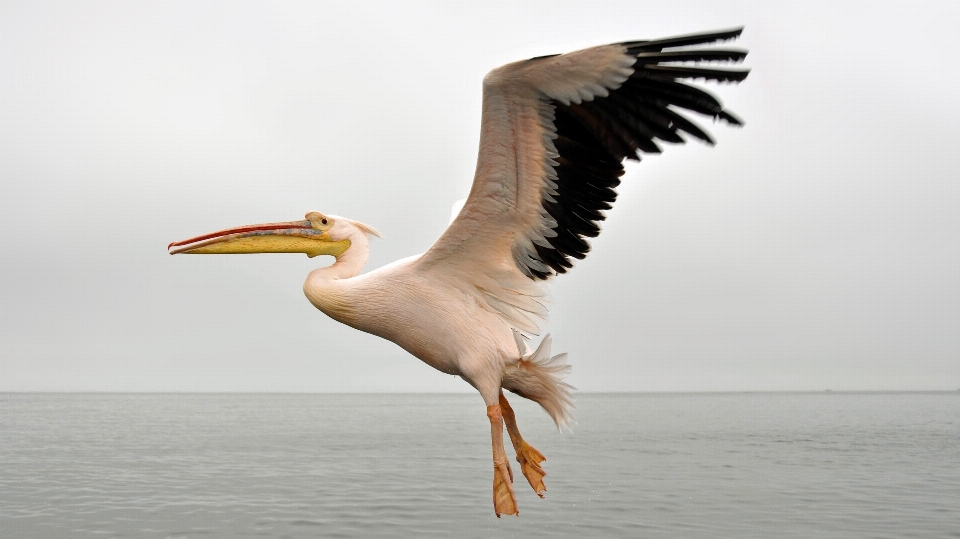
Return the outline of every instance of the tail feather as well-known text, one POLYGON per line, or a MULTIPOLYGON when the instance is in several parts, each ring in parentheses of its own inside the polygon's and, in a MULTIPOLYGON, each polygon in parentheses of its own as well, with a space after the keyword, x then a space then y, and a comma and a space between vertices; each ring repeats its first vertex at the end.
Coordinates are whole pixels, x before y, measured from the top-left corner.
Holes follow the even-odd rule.
POLYGON ((566 353, 550 356, 552 339, 548 334, 533 353, 527 355, 521 338, 517 337, 518 347, 522 357, 515 363, 509 364, 505 367, 502 379, 502 387, 520 396, 537 402, 551 417, 561 432, 565 428, 569 431, 572 420, 573 399, 571 392, 575 388, 562 380, 571 370, 571 366, 566 363, 566 353))

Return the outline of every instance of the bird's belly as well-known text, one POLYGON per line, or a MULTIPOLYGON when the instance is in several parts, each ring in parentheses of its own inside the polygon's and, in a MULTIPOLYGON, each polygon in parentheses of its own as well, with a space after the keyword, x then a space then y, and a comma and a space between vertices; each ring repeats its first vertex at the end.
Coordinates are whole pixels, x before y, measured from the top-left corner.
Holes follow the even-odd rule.
POLYGON ((445 319, 436 312, 422 307, 419 312, 403 313, 393 318, 390 324, 378 325, 374 328, 358 328, 391 341, 433 368, 450 375, 460 375, 459 356, 456 344, 457 338, 455 327, 451 327, 450 319, 445 319))
POLYGON ((435 288, 426 293, 415 288, 395 287, 390 293, 382 294, 376 300, 354 305, 356 316, 341 321, 356 328, 392 341, 425 363, 442 372, 453 375, 463 375, 462 367, 465 361, 474 361, 480 358, 499 362, 500 358, 495 351, 501 347, 501 333, 512 339, 506 326, 496 317, 482 308, 471 298, 456 294, 438 294, 435 288), (495 331, 497 338, 490 338, 495 331))

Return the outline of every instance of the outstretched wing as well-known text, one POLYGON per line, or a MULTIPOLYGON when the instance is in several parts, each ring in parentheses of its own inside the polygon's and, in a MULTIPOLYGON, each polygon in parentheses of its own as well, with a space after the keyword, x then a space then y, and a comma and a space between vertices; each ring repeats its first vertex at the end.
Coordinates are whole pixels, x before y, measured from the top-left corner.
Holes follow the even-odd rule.
POLYGON ((452 274, 477 286, 497 300, 532 314, 514 296, 535 296, 519 279, 536 282, 564 272, 591 249, 587 238, 598 236, 605 211, 615 201, 625 158, 639 160, 641 153, 660 153, 659 141, 683 143, 685 135, 713 144, 709 135, 680 112, 686 110, 738 125, 742 122, 724 109, 716 97, 683 81, 694 79, 736 83, 746 78, 749 69, 722 69, 706 63, 740 62, 747 54, 746 50, 696 47, 738 37, 743 28, 649 41, 634 41, 586 49, 568 54, 540 57, 505 65, 489 73, 484 79, 482 123, 477 169, 469 197, 456 219, 419 262, 422 271, 452 274))

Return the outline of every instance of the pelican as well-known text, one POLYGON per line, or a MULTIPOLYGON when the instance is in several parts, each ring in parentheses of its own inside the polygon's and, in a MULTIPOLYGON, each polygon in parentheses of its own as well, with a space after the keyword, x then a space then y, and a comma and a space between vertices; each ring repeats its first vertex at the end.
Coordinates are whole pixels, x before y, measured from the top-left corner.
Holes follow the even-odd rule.
POLYGON ((574 259, 583 259, 591 248, 586 238, 597 237, 604 214, 615 200, 625 158, 639 161, 641 153, 661 153, 657 142, 684 143, 683 134, 711 145, 713 138, 680 112, 689 110, 735 126, 743 124, 712 95, 683 81, 690 79, 735 83, 745 79, 750 70, 703 64, 741 61, 748 55, 746 50, 708 46, 739 37, 742 28, 652 40, 624 42, 509 63, 488 73, 484 79, 479 157, 470 194, 444 233, 427 251, 361 275, 376 228, 344 217, 310 211, 304 220, 240 226, 169 244, 169 254, 299 253, 334 256, 334 264, 309 272, 302 290, 317 309, 337 321, 394 342, 436 370, 460 377, 481 393, 491 427, 494 511, 497 516, 519 514, 503 437, 505 424, 523 475, 537 494, 544 498, 544 455, 523 439, 503 389, 538 403, 561 430, 571 422, 571 386, 563 381, 570 370, 565 354, 552 355, 549 334, 530 352, 526 343, 547 317, 545 281, 572 268, 574 259))

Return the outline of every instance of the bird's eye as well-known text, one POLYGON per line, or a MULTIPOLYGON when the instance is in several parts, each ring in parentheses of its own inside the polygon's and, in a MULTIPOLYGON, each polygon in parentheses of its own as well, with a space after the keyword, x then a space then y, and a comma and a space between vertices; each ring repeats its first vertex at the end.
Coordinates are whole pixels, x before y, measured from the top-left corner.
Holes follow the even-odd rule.
POLYGON ((324 225, 326 225, 328 222, 326 218, 325 218, 321 220, 321 223, 324 225))

